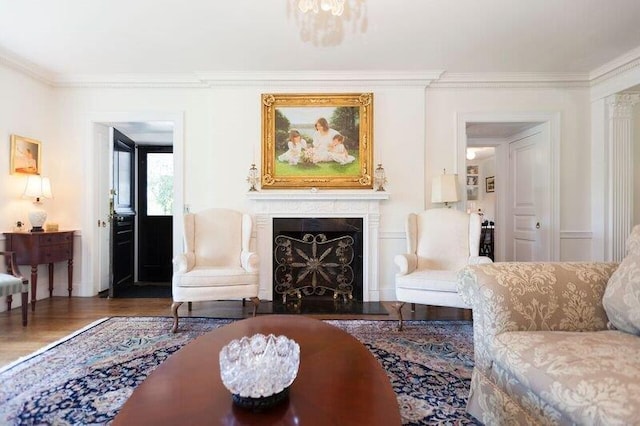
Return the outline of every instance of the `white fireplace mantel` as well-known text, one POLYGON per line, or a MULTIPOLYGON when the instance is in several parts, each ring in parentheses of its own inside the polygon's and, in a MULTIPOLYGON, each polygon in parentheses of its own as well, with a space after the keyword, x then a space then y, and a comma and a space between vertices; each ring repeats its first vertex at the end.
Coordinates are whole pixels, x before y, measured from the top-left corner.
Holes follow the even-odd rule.
POLYGON ((389 193, 384 191, 360 190, 266 190, 247 193, 247 197, 253 201, 253 212, 256 223, 256 249, 260 257, 260 287, 259 298, 266 300, 273 300, 273 219, 287 217, 294 218, 317 217, 354 217, 363 219, 363 301, 380 301, 378 263, 378 243, 380 208, 380 203, 389 198, 389 193))

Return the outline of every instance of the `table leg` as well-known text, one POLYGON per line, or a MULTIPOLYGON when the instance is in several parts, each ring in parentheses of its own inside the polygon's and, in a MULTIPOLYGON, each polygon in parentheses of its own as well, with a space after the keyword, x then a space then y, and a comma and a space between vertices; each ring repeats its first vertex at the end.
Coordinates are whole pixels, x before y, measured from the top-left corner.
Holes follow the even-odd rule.
POLYGON ((72 287, 73 267, 73 259, 69 259, 68 262, 68 294, 70 298, 72 294, 72 287))
POLYGON ((49 295, 50 299, 52 297, 53 289, 54 266, 54 264, 53 263, 49 263, 48 265, 49 281, 49 295))
POLYGON ((38 265, 37 264, 35 265, 31 265, 31 303, 32 311, 35 311, 36 298, 37 280, 37 269, 38 265))

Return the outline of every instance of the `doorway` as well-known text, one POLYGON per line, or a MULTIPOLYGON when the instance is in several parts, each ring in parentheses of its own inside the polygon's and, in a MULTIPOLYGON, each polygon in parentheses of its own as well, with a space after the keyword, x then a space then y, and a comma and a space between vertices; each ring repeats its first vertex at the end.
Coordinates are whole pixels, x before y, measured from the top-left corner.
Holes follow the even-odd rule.
POLYGON ((118 210, 111 223, 112 235, 111 242, 112 288, 108 296, 122 298, 171 297, 172 255, 173 251, 172 237, 173 187, 174 176, 173 169, 173 123, 128 122, 114 124, 113 176, 111 185, 114 189, 112 197, 118 201, 123 198, 130 201, 129 211, 132 224, 130 243, 131 249, 125 253, 120 248, 122 214, 118 210), (115 279, 119 266, 127 264, 129 273, 127 282, 123 283, 115 279), (130 147, 127 157, 117 147, 125 137, 130 147))
MULTIPOLYGON (((495 169, 476 173, 476 191, 488 197, 487 186, 494 192, 490 194, 495 206, 495 214, 487 212, 487 216, 494 216, 493 242, 495 246, 494 261, 505 261, 558 260, 559 252, 558 172, 557 165, 559 150, 559 114, 531 113, 508 114, 461 114, 458 118, 458 162, 465 165, 461 170, 463 185, 467 183, 467 163, 475 164, 466 158, 467 148, 477 152, 491 147, 495 154, 495 169), (533 150, 517 149, 518 144, 526 146, 528 140, 533 150), (528 212, 520 207, 532 207, 528 212)), ((476 192, 462 191, 466 210, 470 210, 476 192)))
POLYGON ((111 149, 112 138, 110 134, 112 127, 124 123, 142 123, 172 125, 173 129, 168 141, 173 147, 174 175, 172 224, 173 222, 172 255, 174 256, 181 252, 183 235, 181 227, 175 224, 182 224, 184 199, 183 187, 184 177, 183 159, 184 155, 184 112, 105 112, 88 114, 87 139, 92 142, 85 146, 85 157, 87 185, 83 185, 83 195, 89 206, 83 222, 83 228, 86 233, 86 242, 83 246, 82 276, 87 278, 81 290, 86 296, 96 295, 108 289, 110 281, 109 214, 108 196, 112 178, 111 149))

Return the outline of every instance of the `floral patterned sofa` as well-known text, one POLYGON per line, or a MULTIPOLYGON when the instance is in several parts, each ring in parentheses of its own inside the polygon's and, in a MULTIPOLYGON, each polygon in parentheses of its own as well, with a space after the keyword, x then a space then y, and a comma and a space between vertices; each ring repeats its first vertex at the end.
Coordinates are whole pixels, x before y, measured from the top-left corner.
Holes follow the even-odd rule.
POLYGON ((467 411, 483 423, 490 425, 621 425, 640 424, 640 291, 640 228, 634 230, 638 251, 630 262, 631 254, 618 267, 618 263, 499 263, 469 266, 459 272, 458 288, 463 298, 473 308, 475 362, 467 411), (636 328, 625 331, 611 324, 614 309, 604 308, 605 291, 612 298, 617 297, 623 308, 634 312, 636 328), (624 288, 630 282, 635 289, 624 288))

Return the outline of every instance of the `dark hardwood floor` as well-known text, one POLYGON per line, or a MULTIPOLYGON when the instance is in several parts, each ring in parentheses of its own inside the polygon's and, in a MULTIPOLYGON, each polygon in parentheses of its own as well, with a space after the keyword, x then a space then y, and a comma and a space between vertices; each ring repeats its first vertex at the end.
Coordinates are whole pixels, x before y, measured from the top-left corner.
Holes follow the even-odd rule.
MULTIPOLYGON (((31 353, 101 318, 113 316, 170 316, 171 298, 121 298, 115 299, 97 297, 55 297, 37 301, 35 312, 29 311, 28 326, 22 327, 20 308, 15 308, 10 311, 0 312, 0 367, 31 353)), ((252 311, 251 302, 243 307, 240 301, 221 301, 219 302, 203 302, 193 303, 193 310, 189 313, 186 302, 180 309, 180 316, 227 318, 245 318, 251 316, 252 311)), ((408 319, 435 320, 471 320, 471 310, 416 305, 416 312, 410 312, 410 303, 403 306, 403 318, 408 319)), ((389 315, 343 314, 308 314, 308 316, 320 319, 353 319, 394 320, 398 319, 393 302, 381 302, 389 315)), ((271 302, 262 302, 258 315, 268 314, 272 311, 270 307, 271 302)))

